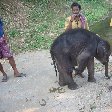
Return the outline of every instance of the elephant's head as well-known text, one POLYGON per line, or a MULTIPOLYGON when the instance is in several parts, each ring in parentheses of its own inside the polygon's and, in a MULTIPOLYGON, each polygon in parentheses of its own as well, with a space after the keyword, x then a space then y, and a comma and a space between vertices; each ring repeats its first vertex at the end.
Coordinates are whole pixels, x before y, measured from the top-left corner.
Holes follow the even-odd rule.
POLYGON ((97 52, 96 57, 101 63, 105 65, 105 62, 106 64, 109 60, 109 57, 111 52, 110 48, 110 44, 106 41, 100 41, 98 44, 97 48, 97 52))
POLYGON ((111 53, 110 46, 110 44, 106 41, 101 41, 98 43, 97 50, 96 57, 104 66, 105 64, 105 76, 109 78, 108 73, 108 67, 109 57, 111 53))

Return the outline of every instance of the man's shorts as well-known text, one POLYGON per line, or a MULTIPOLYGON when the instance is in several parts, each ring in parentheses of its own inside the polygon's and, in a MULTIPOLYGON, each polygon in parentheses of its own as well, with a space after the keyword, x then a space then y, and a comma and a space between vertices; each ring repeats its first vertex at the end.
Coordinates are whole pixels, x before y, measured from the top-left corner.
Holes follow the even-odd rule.
POLYGON ((5 41, 3 37, 0 37, 0 59, 5 58, 9 58, 13 56, 13 55, 11 51, 9 46, 8 45, 5 41))

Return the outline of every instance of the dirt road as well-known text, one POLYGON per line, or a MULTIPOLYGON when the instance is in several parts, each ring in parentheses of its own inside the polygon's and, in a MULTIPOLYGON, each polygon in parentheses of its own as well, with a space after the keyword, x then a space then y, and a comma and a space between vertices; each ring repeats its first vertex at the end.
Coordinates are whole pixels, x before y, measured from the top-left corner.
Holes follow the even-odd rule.
MULTIPOLYGON (((95 61, 95 73, 96 83, 91 83, 87 82, 87 72, 85 69, 84 74, 85 78, 81 78, 77 76, 73 80, 78 84, 79 88, 76 90, 69 90, 67 86, 61 88, 58 84, 58 77, 56 77, 53 66, 51 65, 52 61, 50 57, 49 51, 35 51, 33 52, 28 52, 20 54, 16 56, 15 57, 17 65, 17 66, 21 72, 26 73, 26 77, 16 78, 13 77, 13 73, 12 69, 8 63, 6 62, 3 64, 6 71, 9 77, 9 78, 8 82, 1 82, 2 78, 2 74, 0 77, 0 112, 112 112, 112 90, 107 87, 112 86, 112 78, 108 81, 104 76, 104 67, 97 61, 95 61)), ((109 75, 112 75, 112 57, 110 57, 109 70, 109 75)))

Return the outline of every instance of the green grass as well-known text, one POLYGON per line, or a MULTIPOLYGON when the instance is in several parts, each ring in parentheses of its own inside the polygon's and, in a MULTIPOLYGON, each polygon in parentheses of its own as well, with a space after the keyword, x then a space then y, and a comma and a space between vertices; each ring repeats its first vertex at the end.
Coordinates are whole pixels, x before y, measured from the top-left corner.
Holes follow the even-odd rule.
MULTIPOLYGON (((19 2, 23 5, 25 16, 25 21, 27 21, 23 23, 26 25, 19 26, 19 21, 17 21, 16 25, 11 25, 13 24, 13 20, 12 19, 15 15, 12 14, 12 15, 6 11, 3 10, 3 13, 1 10, 0 14, 3 15, 5 26, 5 31, 7 32, 10 39, 10 43, 12 47, 12 50, 16 53, 22 52, 23 51, 32 50, 45 49, 49 49, 51 44, 56 37, 64 31, 64 24, 66 17, 70 15, 71 13, 70 5, 71 5, 74 0, 61 0, 63 1, 57 0, 33 0, 21 0, 21 2, 19 2)), ((101 0, 75 0, 78 1, 81 5, 83 10, 82 11, 86 16, 90 25, 96 22, 97 21, 99 21, 107 15, 107 14, 111 9, 110 5, 101 0)), ((20 7, 19 11, 22 12, 22 8, 20 7)))

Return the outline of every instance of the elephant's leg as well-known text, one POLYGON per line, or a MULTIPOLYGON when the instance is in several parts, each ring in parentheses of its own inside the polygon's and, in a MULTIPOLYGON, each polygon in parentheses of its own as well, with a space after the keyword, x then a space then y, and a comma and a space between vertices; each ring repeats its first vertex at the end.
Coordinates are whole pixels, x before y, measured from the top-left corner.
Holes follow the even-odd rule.
POLYGON ((82 73, 79 74, 77 68, 75 68, 75 65, 73 68, 75 71, 74 77, 77 75, 81 77, 81 78, 85 78, 84 77, 82 73))
POLYGON ((78 74, 83 77, 82 74, 82 73, 87 66, 89 55, 88 53, 84 52, 82 52, 77 58, 78 64, 78 68, 76 68, 76 74, 78 74))
POLYGON ((67 85, 64 78, 64 73, 60 65, 58 63, 57 66, 59 74, 59 84, 60 86, 64 86, 67 85))
POLYGON ((96 81, 94 77, 94 57, 93 57, 89 59, 88 62, 87 68, 88 70, 88 82, 95 82, 96 81))
POLYGON ((60 73, 59 71, 59 84, 60 86, 64 86, 68 84, 65 82, 63 73, 60 73))
POLYGON ((62 67, 64 66, 62 59, 62 58, 59 54, 56 59, 56 63, 59 74, 59 84, 60 86, 64 86, 67 85, 64 78, 64 72, 62 67))
POLYGON ((69 59, 69 58, 64 56, 61 61, 58 62, 59 64, 58 68, 60 72, 59 73, 59 83, 60 87, 62 85, 68 85, 68 88, 72 90, 76 89, 77 87, 77 85, 74 81, 72 76, 73 68, 73 67, 69 59))
POLYGON ((87 65, 86 66, 87 62, 85 60, 81 61, 83 60, 79 61, 78 69, 77 67, 75 73, 76 71, 76 75, 78 75, 82 77, 83 79, 84 75, 83 77, 82 73, 86 67, 87 65))
POLYGON ((68 84, 67 84, 69 89, 73 90, 77 89, 77 85, 74 81, 72 75, 72 73, 67 73, 68 82, 67 80, 68 84))
POLYGON ((76 57, 72 57, 71 60, 72 58, 71 62, 73 66, 73 68, 75 71, 74 77, 77 75, 81 77, 81 78, 85 78, 84 77, 82 74, 78 74, 77 69, 75 66, 78 66, 77 62, 76 57))
POLYGON ((72 75, 73 70, 71 66, 70 67, 68 63, 66 63, 64 69, 63 67, 64 77, 65 81, 68 86, 69 89, 74 90, 77 88, 77 85, 74 81, 72 75))

